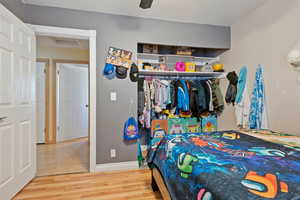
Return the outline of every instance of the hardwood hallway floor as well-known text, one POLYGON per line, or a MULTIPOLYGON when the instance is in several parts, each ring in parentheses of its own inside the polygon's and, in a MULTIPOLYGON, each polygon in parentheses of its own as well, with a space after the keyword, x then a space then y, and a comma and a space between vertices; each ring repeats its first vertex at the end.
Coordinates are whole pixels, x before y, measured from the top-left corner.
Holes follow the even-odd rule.
POLYGON ((55 144, 45 144, 37 145, 37 176, 42 176, 57 175, 71 173, 88 172, 89 166, 89 149, 88 138, 87 137, 81 138, 62 142, 55 144))
POLYGON ((128 171, 110 172, 90 174, 92 173, 75 174, 41 177, 35 179, 22 190, 13 200, 162 200, 161 195, 157 192, 153 192, 151 186, 151 174, 150 170, 132 170, 128 171))

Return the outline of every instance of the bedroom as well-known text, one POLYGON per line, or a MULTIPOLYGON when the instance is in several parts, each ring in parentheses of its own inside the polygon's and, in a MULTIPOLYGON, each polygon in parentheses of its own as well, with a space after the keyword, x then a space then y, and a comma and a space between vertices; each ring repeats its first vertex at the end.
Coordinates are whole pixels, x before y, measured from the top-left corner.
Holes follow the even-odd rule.
MULTIPOLYGON (((300 135, 297 123, 299 95, 299 73, 296 68, 289 64, 288 56, 291 51, 299 42, 298 36, 300 30, 296 25, 299 15, 300 3, 294 0, 288 1, 273 0, 241 1, 234 0, 214 1, 194 1, 190 0, 184 3, 180 2, 154 0, 151 8, 144 10, 139 8, 140 1, 114 1, 101 1, 101 3, 93 1, 55 1, 32 1, 2 0, 1 3, 27 24, 88 30, 97 30, 96 57, 96 90, 97 94, 96 105, 96 124, 95 155, 96 171, 137 169, 137 145, 123 141, 123 124, 132 115, 137 117, 137 108, 138 103, 137 84, 130 81, 129 76, 124 80, 115 79, 110 81, 102 75, 108 50, 111 46, 133 52, 133 60, 137 62, 138 43, 142 43, 203 48, 226 49, 226 51, 219 56, 226 72, 234 71, 238 74, 242 66, 246 66, 248 70, 248 87, 249 99, 252 94, 256 70, 259 64, 263 67, 268 124, 268 129, 294 135, 300 135)), ((218 119, 218 131, 227 130, 237 130, 235 112, 235 107, 225 104, 224 110, 218 119)), ((145 185, 146 193, 154 198, 151 189, 150 179, 147 171, 145 178, 141 175, 141 184, 145 185)), ((229 81, 225 78, 220 80, 220 85, 223 95, 225 96, 229 81)), ((131 191, 125 191, 124 198, 130 199, 130 195, 133 195, 132 199, 140 199, 131 191)), ((109 194, 102 194, 98 199, 110 199, 109 194)), ((76 191, 71 190, 70 192, 74 199, 82 197, 76 197, 76 191)), ((27 193, 24 199, 37 198, 27 193)), ((1 162, 8 158, 2 152, 1 162)), ((1 117, 5 117, 4 110, 0 110, 1 117)), ((8 80, 1 76, 2 81, 8 80)), ((5 181, 8 176, 3 176, 5 181)), ((117 198, 123 198, 119 194, 117 198)), ((47 197, 38 197, 44 199, 47 197)), ((5 121, 1 126, 5 125, 5 121)))

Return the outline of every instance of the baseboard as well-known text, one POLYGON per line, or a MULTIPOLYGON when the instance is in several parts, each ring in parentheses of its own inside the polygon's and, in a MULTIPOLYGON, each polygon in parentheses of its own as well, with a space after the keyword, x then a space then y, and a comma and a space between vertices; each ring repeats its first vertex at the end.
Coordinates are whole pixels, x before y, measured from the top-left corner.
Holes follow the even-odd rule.
POLYGON ((139 169, 138 162, 136 161, 131 161, 127 162, 111 163, 101 164, 97 164, 96 167, 95 172, 104 172, 115 171, 126 170, 139 169))

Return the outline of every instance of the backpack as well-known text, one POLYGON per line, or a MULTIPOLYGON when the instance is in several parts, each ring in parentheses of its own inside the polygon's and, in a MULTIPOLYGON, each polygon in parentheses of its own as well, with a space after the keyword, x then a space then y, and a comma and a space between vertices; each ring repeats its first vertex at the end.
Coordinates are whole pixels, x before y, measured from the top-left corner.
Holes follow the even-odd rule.
POLYGON ((138 125, 134 117, 131 117, 125 122, 124 127, 124 137, 123 135, 124 140, 135 140, 139 138, 138 129, 138 125))

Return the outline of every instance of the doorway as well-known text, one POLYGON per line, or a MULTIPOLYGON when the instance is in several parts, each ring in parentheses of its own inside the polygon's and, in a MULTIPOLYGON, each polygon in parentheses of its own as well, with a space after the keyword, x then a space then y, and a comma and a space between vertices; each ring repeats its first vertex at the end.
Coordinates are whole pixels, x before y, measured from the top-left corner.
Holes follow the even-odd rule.
POLYGON ((57 88, 56 92, 57 96, 56 108, 57 112, 57 136, 56 138, 57 142, 62 142, 75 139, 82 138, 88 138, 88 72, 88 63, 80 62, 73 61, 72 63, 68 63, 68 61, 59 61, 64 63, 56 63, 57 77, 57 88))
POLYGON ((89 100, 89 44, 87 40, 83 40, 59 37, 41 36, 37 36, 37 62, 36 66, 37 88, 37 176, 45 176, 72 173, 89 172, 89 134, 88 130, 89 124, 89 112, 88 108, 89 100))
POLYGON ((93 33, 91 37, 84 38, 83 33, 76 31, 82 36, 60 36, 66 34, 66 30, 58 30, 62 28, 50 27, 31 26, 36 30, 37 36, 37 72, 37 91, 38 95, 37 102, 38 117, 37 126, 37 175, 41 176, 71 173, 94 171, 95 167, 95 114, 91 107, 95 108, 95 73, 91 74, 95 69, 95 35, 93 31, 87 31, 86 35, 93 33), (50 28, 55 36, 40 34, 44 30, 49 32, 50 28), (57 45, 64 49, 53 54, 54 49, 58 49, 57 45), (48 48, 48 56, 40 50, 44 48, 48 48), (82 53, 84 49, 88 53, 82 53), (53 46, 53 41, 57 44, 53 46), (75 52, 76 55, 70 55, 75 52), (46 126, 49 121, 49 127, 46 126), (61 31, 65 32, 57 34, 61 31), (40 44, 42 40, 43 45, 40 44))

